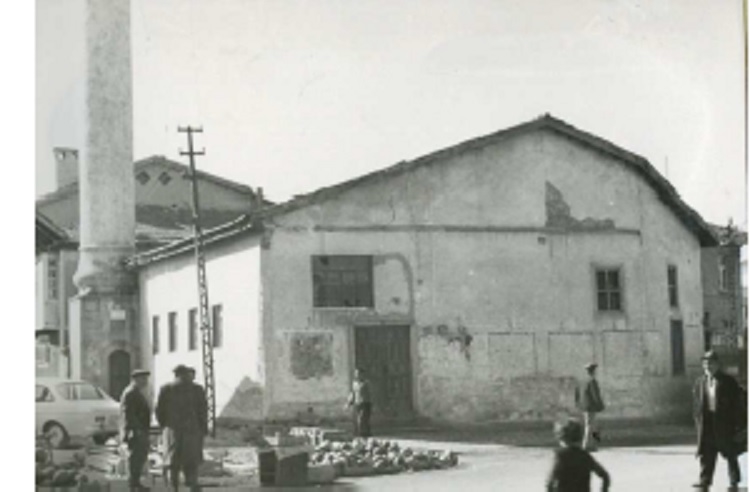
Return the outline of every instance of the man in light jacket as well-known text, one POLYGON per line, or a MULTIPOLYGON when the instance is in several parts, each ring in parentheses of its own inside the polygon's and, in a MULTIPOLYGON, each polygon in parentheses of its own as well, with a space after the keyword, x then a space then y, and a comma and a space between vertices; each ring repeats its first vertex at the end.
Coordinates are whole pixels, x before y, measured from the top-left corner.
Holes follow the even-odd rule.
POLYGON ((585 430, 584 431, 583 448, 589 451, 596 451, 600 438, 600 434, 597 419, 597 414, 603 411, 605 407, 596 377, 596 370, 598 365, 594 363, 591 363, 585 366, 588 378, 585 384, 576 388, 575 398, 576 404, 583 414, 585 430))
POLYGON ((357 436, 366 438, 371 436, 370 420, 372 408, 372 401, 371 397, 370 384, 366 379, 362 370, 356 369, 354 375, 354 379, 347 403, 347 408, 353 408, 355 412, 355 432, 357 436))

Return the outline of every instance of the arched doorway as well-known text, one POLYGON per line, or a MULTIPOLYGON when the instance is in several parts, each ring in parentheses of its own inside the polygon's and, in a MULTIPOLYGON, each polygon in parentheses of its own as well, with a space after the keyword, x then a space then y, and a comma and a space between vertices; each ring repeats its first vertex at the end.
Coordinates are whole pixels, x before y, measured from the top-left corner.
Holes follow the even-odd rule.
POLYGON ((111 353, 109 357, 109 394, 118 401, 122 393, 129 383, 131 370, 131 359, 129 354, 124 350, 116 350, 111 353))

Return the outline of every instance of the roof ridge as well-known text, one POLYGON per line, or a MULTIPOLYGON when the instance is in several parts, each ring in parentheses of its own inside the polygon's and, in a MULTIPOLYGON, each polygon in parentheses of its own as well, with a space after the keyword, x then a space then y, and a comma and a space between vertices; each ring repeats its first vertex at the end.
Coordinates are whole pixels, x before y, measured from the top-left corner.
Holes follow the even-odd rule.
MULTIPOLYGON (((548 113, 533 119, 487 134, 472 138, 409 160, 403 160, 389 166, 331 185, 303 194, 298 195, 288 200, 251 213, 248 221, 252 226, 256 220, 261 220, 302 208, 318 202, 334 198, 345 191, 370 180, 381 179, 427 165, 443 158, 487 145, 524 132, 539 129, 546 129, 557 132, 592 148, 632 165, 634 171, 639 172, 656 192, 658 196, 699 240, 701 246, 710 246, 717 243, 716 237, 698 212, 684 202, 672 184, 658 172, 645 157, 628 150, 592 133, 579 129, 573 125, 548 113)), ((164 247, 158 258, 153 255, 149 261, 157 261, 165 255, 176 254, 186 247, 187 238, 164 247)), ((216 228, 228 231, 224 237, 229 237, 233 228, 239 233, 247 229, 246 225, 239 224, 239 218, 236 224, 232 222, 216 228)))
POLYGON ((400 161, 393 165, 326 187, 320 188, 309 193, 295 196, 291 199, 260 211, 261 217, 280 215, 309 205, 317 199, 330 199, 345 191, 371 179, 383 178, 418 168, 440 159, 487 145, 526 131, 532 131, 536 129, 547 129, 561 133, 593 148, 633 165, 655 189, 662 200, 669 204, 670 200, 676 207, 673 212, 686 222, 694 222, 702 245, 716 242, 716 237, 701 216, 684 201, 671 183, 657 171, 646 158, 592 133, 580 129, 561 119, 546 113, 538 117, 491 133, 472 138, 407 161, 400 161))
MULTIPOLYGON (((253 199, 257 192, 249 185, 228 179, 200 169, 195 169, 198 176, 235 189, 244 193, 249 193, 253 199)), ((153 155, 148 157, 134 162, 134 169, 138 170, 151 164, 160 164, 187 172, 190 168, 187 164, 168 158, 163 155, 153 155)))
MULTIPOLYGON (((249 185, 228 179, 197 168, 196 172, 198 176, 248 195, 250 199, 255 199, 257 195, 256 191, 249 185)), ((170 159, 162 155, 156 154, 134 161, 133 166, 134 173, 149 165, 158 164, 188 172, 189 166, 178 161, 170 159)), ((79 189, 79 181, 77 180, 42 195, 36 198, 36 206, 43 206, 62 198, 69 196, 79 189)))

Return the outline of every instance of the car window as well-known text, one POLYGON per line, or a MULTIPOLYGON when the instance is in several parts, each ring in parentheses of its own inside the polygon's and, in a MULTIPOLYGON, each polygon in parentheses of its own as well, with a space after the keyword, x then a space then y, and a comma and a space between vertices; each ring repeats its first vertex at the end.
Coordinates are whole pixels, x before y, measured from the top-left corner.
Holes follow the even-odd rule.
POLYGON ((86 383, 64 383, 57 387, 58 391, 63 398, 67 400, 81 400, 85 401, 90 400, 99 400, 103 399, 102 393, 93 385, 86 383))
POLYGON ((48 387, 41 385, 36 385, 36 402, 49 402, 55 400, 52 396, 51 392, 48 387))

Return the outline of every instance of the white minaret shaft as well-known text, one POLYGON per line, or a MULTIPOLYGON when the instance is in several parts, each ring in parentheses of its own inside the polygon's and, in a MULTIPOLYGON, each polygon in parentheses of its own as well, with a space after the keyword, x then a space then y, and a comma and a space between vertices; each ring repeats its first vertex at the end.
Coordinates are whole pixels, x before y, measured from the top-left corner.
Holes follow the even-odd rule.
POLYGON ((130 0, 86 0, 86 140, 80 163, 80 257, 75 279, 80 294, 126 292, 132 289, 133 277, 122 270, 122 261, 135 251, 135 188, 133 171, 132 98, 132 80, 130 38, 130 0))

